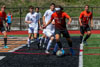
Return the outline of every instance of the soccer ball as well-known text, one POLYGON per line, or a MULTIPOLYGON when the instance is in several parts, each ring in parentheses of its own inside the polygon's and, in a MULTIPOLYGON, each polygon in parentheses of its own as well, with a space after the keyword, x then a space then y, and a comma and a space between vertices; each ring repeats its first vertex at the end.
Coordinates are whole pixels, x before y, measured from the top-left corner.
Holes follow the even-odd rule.
POLYGON ((64 55, 65 54, 64 50, 59 50, 56 52, 56 56, 60 56, 59 57, 64 55))

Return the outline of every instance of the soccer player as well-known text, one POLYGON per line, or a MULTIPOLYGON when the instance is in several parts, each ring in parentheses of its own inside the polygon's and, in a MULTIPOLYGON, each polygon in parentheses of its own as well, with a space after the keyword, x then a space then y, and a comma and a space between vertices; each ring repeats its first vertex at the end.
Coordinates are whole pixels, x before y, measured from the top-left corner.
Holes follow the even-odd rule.
MULTIPOLYGON (((42 16, 39 10, 39 7, 36 7, 35 10, 38 15, 39 19, 38 25, 39 24, 38 26, 41 28, 37 28, 39 29, 37 30, 40 31, 39 30, 40 29, 42 29, 41 24, 41 20, 42 16)), ((40 32, 38 32, 38 36, 39 38, 39 33, 40 32)))
POLYGON ((6 20, 7 14, 6 16, 5 9, 7 7, 3 6, 1 7, 0 16, 0 31, 3 33, 4 37, 4 48, 8 48, 7 43, 7 34, 5 28, 3 24, 3 22, 4 20, 6 24, 8 27, 7 18, 6 20))
POLYGON ((33 11, 34 9, 34 7, 33 6, 29 6, 29 13, 26 15, 25 20, 26 23, 29 24, 28 33, 29 33, 28 42, 28 46, 29 48, 31 43, 31 39, 32 33, 34 35, 34 39, 38 40, 37 37, 38 30, 38 26, 39 18, 37 13, 33 11))
POLYGON ((12 20, 12 15, 10 11, 9 11, 7 16, 7 20, 8 26, 7 27, 7 31, 10 31, 12 20))
POLYGON ((90 36, 91 35, 91 31, 89 25, 89 19, 91 23, 91 28, 93 28, 93 21, 92 12, 89 11, 89 6, 87 4, 85 7, 85 10, 81 12, 80 16, 79 17, 80 31, 81 35, 80 33, 80 41, 81 45, 83 43, 86 45, 88 45, 86 41, 90 36), (85 38, 83 40, 83 37, 85 33, 86 31, 87 33, 87 34, 85 38))
POLYGON ((63 50, 62 43, 61 45, 60 38, 62 33, 63 35, 66 39, 67 40, 70 47, 70 52, 71 50, 72 55, 74 55, 74 52, 72 48, 72 39, 71 41, 70 36, 66 28, 66 22, 66 18, 69 19, 68 23, 67 23, 69 26, 71 22, 71 18, 67 13, 63 12, 63 8, 59 5, 58 6, 57 5, 55 9, 56 11, 56 12, 52 14, 51 18, 48 22, 44 27, 45 28, 51 23, 54 18, 55 24, 55 36, 56 42, 61 50, 63 50))
MULTIPOLYGON (((47 37, 48 38, 49 37, 50 39, 53 33, 53 26, 55 26, 51 24, 49 25, 48 25, 46 29, 43 29, 43 36, 41 38, 40 43, 40 47, 42 42, 43 44, 43 49, 45 47, 48 41, 47 37), (49 32, 48 33, 48 31, 49 31, 49 32)), ((51 16, 55 11, 54 8, 55 10, 55 4, 53 3, 50 4, 50 9, 46 10, 45 14, 44 12, 43 21, 43 25, 46 25, 49 20, 50 20, 51 16)), ((46 53, 49 53, 47 49, 46 53)), ((51 41, 50 42, 51 44, 51 41)), ((49 47, 48 46, 48 48, 49 48, 49 47)))

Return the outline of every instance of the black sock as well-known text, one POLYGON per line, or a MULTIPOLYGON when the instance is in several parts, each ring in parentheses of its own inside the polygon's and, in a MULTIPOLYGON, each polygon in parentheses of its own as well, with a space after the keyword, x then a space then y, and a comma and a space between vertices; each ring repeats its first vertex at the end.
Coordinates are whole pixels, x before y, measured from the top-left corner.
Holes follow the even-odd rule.
POLYGON ((62 48, 62 45, 60 41, 58 42, 57 43, 60 49, 62 48))
POLYGON ((72 47, 72 42, 68 41, 69 48, 70 47, 72 47))
POLYGON ((4 38, 4 44, 6 47, 7 43, 7 38, 4 38))
POLYGON ((80 43, 82 43, 83 36, 80 36, 80 43))
POLYGON ((90 36, 91 35, 86 35, 85 39, 83 40, 86 41, 90 36))

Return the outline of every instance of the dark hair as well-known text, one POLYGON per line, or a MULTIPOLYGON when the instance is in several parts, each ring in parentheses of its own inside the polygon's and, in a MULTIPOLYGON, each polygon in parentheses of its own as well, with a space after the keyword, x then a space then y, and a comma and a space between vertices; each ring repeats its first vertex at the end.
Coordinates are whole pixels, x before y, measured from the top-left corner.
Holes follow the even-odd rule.
POLYGON ((51 3, 50 6, 54 5, 55 7, 55 3, 51 3))
POLYGON ((89 8, 89 5, 85 5, 85 7, 88 6, 89 8))
POLYGON ((34 9, 34 7, 33 6, 29 6, 29 9, 34 9))
POLYGON ((56 5, 56 8, 61 8, 59 9, 63 10, 63 7, 59 5, 56 5))
POLYGON ((5 4, 4 6, 3 4, 1 8, 6 8, 5 4))
POLYGON ((35 7, 38 8, 39 10, 39 7, 35 7))

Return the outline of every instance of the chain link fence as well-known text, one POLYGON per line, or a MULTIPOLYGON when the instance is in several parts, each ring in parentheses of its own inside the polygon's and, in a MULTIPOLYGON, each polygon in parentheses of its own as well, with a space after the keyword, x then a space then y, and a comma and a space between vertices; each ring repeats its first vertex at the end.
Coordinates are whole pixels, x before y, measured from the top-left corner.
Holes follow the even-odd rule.
MULTIPOLYGON (((21 7, 19 8, 8 8, 6 9, 6 13, 8 13, 8 11, 11 11, 13 18, 11 29, 12 30, 27 30, 28 28, 28 24, 27 24, 24 22, 26 14, 28 13, 28 8, 26 7, 22 7, 24 8, 21 7)), ((84 7, 64 7, 64 11, 68 13, 72 18, 72 22, 70 27, 67 28, 70 30, 79 30, 79 25, 78 18, 80 14, 84 9, 84 7)), ((93 17, 94 29, 99 30, 100 28, 100 7, 90 7, 90 11, 93 13, 93 17)), ((48 9, 50 8, 48 7, 40 7, 40 11, 43 17, 44 12, 48 9)))

